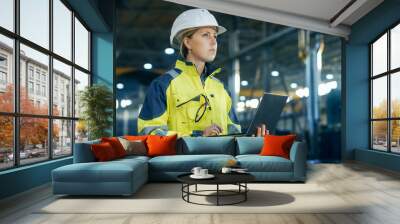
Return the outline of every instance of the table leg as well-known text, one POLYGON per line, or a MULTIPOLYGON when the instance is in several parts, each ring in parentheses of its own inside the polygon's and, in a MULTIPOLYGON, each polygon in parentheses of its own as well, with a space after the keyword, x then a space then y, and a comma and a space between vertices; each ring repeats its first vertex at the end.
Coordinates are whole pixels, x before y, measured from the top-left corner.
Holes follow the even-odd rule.
POLYGON ((247 191, 248 193, 247 185, 247 181, 245 184, 245 201, 247 201, 247 191))
POLYGON ((188 190, 187 197, 187 201, 190 202, 189 200, 190 190, 190 184, 188 184, 187 187, 187 192, 188 190))
POLYGON ((217 206, 219 206, 219 184, 217 184, 217 206))
POLYGON ((195 192, 199 191, 197 189, 197 184, 195 184, 195 192))

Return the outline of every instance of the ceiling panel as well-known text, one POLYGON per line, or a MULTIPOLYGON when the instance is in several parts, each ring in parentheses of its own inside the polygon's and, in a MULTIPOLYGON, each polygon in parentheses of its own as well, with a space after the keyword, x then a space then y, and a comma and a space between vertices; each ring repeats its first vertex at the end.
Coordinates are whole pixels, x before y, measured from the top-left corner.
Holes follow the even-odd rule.
POLYGON ((249 1, 235 0, 223 0, 229 2, 233 2, 241 4, 245 4, 263 8, 276 10, 304 16, 316 18, 325 20, 329 20, 338 12, 348 4, 352 0, 303 0, 299 1, 287 0, 267 0, 269 1, 261 0, 253 0, 249 1))
POLYGON ((190 6, 204 8, 218 12, 234 15, 266 22, 278 24, 318 32, 347 38, 350 33, 350 26, 374 8, 380 4, 384 0, 295 0, 253 0, 249 1, 235 0, 204 0, 200 1, 196 0, 164 0, 190 6))

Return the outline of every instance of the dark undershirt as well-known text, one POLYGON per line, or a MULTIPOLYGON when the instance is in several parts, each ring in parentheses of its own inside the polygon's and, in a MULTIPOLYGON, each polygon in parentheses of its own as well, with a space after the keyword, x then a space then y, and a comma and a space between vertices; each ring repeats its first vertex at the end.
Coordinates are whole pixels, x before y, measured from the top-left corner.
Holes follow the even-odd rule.
POLYGON ((207 77, 206 73, 207 75, 207 70, 206 66, 205 66, 201 75, 200 76, 201 81, 203 86, 205 85, 205 81, 207 77))

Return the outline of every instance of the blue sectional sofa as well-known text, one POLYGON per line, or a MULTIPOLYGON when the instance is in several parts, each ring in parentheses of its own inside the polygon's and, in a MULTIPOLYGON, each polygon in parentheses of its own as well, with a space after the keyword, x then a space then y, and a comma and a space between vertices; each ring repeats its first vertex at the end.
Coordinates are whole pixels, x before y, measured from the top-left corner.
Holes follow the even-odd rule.
POLYGON ((178 175, 189 172, 194 167, 199 166, 208 169, 212 172, 218 172, 230 159, 236 159, 242 168, 247 168, 249 172, 256 177, 256 181, 265 182, 285 181, 290 182, 306 182, 306 157, 307 153, 305 143, 295 141, 291 148, 290 159, 273 156, 258 156, 263 145, 263 137, 183 137, 177 141, 177 155, 152 157, 140 156, 129 156, 121 159, 105 162, 96 162, 90 148, 91 144, 99 143, 99 141, 93 141, 75 144, 74 163, 52 170, 52 185, 54 194, 83 195, 132 195, 146 182, 175 181, 178 175))

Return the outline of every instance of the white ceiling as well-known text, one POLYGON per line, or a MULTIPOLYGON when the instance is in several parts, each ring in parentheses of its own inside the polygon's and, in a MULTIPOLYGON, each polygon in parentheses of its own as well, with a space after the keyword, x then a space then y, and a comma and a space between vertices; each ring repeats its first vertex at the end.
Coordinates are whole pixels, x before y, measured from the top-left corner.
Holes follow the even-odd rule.
POLYGON ((350 33, 350 26, 382 2, 384 0, 293 0, 253 0, 249 1, 239 0, 165 0, 167 1, 190 6, 204 8, 214 11, 258 20, 273 23, 314 31, 343 37, 347 38, 350 33), (348 3, 352 4, 345 10, 334 20, 335 15, 339 13, 348 3))
POLYGON ((226 2, 245 3, 252 6, 266 8, 289 13, 321 19, 327 20, 327 22, 331 18, 345 6, 345 5, 352 0, 303 0, 299 1, 293 0, 253 0, 249 1, 237 0, 226 0, 226 2))

